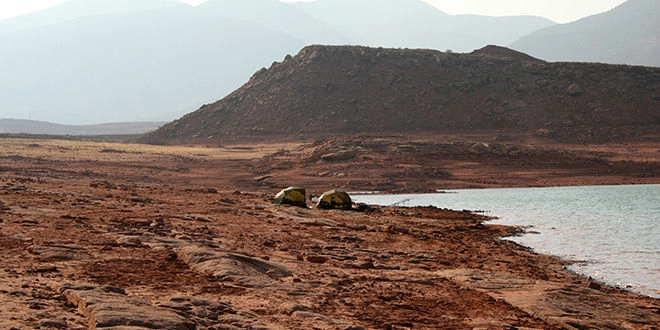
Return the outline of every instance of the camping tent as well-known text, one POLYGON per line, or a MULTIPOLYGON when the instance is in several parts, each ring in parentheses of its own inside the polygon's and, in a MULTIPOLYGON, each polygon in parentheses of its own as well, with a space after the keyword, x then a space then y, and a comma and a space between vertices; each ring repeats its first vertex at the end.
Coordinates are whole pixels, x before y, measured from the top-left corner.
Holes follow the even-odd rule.
POLYGON ((346 192, 338 190, 332 190, 326 192, 319 197, 319 200, 316 206, 317 208, 328 209, 339 209, 348 210, 352 209, 352 202, 350 196, 346 192))
POLYGON ((282 190, 275 196, 274 204, 287 204, 299 206, 303 207, 307 207, 306 202, 306 197, 305 193, 306 193, 304 188, 294 187, 289 187, 282 190))

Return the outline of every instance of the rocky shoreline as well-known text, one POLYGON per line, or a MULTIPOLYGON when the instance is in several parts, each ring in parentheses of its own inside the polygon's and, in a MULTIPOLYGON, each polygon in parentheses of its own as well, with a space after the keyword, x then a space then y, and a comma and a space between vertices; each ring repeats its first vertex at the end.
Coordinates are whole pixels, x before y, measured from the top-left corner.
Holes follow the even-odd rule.
POLYGON ((209 149, 151 149, 141 146, 73 142, 5 141, 8 147, 0 157, 0 245, 4 253, 0 263, 0 316, 8 329, 443 329, 656 329, 660 323, 660 301, 598 284, 565 270, 566 261, 536 253, 500 237, 516 234, 521 229, 482 223, 488 218, 474 213, 427 207, 404 208, 371 206, 359 211, 324 210, 272 204, 276 189, 246 189, 233 180, 242 177, 241 166, 257 163, 261 156, 234 151, 213 155, 209 149))

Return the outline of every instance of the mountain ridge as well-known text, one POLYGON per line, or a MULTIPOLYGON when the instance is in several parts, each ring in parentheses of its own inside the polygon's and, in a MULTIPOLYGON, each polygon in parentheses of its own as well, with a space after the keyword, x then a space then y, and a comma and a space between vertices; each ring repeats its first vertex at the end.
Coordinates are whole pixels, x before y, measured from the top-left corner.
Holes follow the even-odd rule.
POLYGON ((599 62, 617 64, 642 65, 660 67, 660 2, 653 0, 629 0, 609 11, 584 18, 574 22, 547 27, 531 33, 512 43, 510 47, 549 61, 599 62))
POLYGON ((311 16, 326 23, 352 38, 354 42, 344 44, 392 48, 427 48, 443 50, 448 49, 459 52, 468 52, 489 44, 509 44, 517 39, 510 37, 520 34, 524 35, 530 32, 556 23, 544 18, 528 16, 491 17, 478 15, 450 15, 423 1, 395 0, 319 0, 311 2, 294 2, 294 6, 301 8, 311 16))

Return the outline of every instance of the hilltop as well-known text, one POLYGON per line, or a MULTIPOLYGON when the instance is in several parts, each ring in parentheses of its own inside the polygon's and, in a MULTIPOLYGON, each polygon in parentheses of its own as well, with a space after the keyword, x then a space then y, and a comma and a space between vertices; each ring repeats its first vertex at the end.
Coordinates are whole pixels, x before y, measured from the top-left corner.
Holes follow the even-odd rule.
POLYGON ((250 139, 270 139, 274 138, 303 139, 340 135, 369 134, 472 134, 476 133, 521 135, 561 142, 602 143, 643 138, 658 131, 660 120, 660 69, 648 67, 581 63, 548 63, 506 48, 490 46, 465 54, 419 49, 391 49, 350 46, 315 46, 307 46, 297 54, 256 72, 247 83, 223 99, 207 105, 145 136, 143 142, 155 144, 209 144, 250 139))

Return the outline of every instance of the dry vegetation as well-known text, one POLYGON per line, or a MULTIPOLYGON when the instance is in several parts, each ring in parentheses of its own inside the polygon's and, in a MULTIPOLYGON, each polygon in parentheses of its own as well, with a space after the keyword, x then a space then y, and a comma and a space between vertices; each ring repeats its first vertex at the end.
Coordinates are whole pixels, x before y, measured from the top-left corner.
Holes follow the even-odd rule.
POLYGON ((58 161, 65 161, 69 159, 78 161, 85 160, 112 161, 117 162, 143 160, 147 157, 171 157, 175 156, 205 159, 256 159, 283 149, 291 149, 297 147, 300 143, 258 144, 245 145, 234 144, 221 147, 179 146, 161 146, 131 143, 93 142, 84 141, 49 139, 1 138, 0 143, 4 147, 0 151, 0 156, 14 156, 43 158, 58 161))
POLYGON ((156 177, 165 182, 198 186, 232 187, 260 191, 271 191, 293 185, 307 187, 313 194, 319 194, 332 187, 353 191, 414 192, 434 191, 438 189, 541 186, 660 183, 660 150, 654 142, 634 142, 599 145, 538 143, 538 141, 500 135, 493 137, 488 135, 446 136, 363 136, 316 140, 311 142, 287 142, 228 144, 220 147, 198 146, 159 146, 129 143, 92 142, 49 139, 2 139, 3 148, 0 152, 0 160, 21 164, 25 175, 37 175, 44 172, 43 167, 52 168, 52 175, 83 175, 98 180, 131 180, 137 184, 141 178, 156 177))

